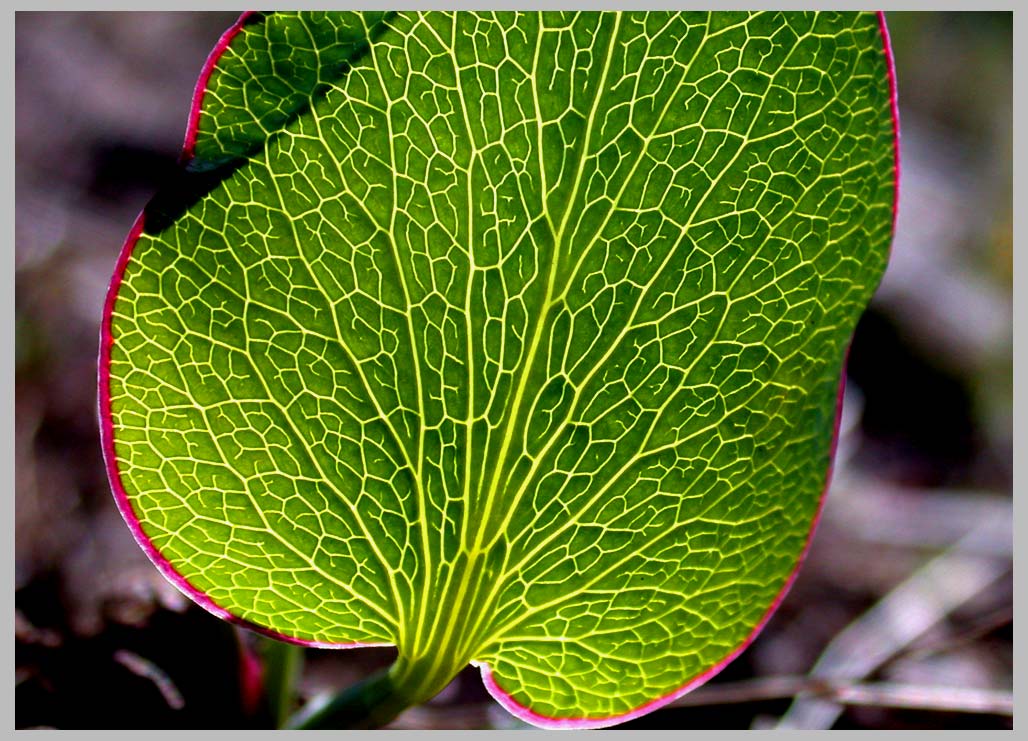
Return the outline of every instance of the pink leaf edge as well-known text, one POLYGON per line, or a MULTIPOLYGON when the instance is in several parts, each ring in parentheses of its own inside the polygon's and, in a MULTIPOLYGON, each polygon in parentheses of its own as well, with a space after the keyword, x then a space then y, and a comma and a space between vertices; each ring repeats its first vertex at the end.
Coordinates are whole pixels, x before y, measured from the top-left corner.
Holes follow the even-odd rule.
MULTIPOLYGON (((121 249, 107 293, 101 321, 98 372, 98 409, 103 457, 108 478, 116 504, 137 543, 164 577, 190 599, 214 615, 226 621, 259 634, 289 643, 315 648, 334 649, 393 646, 389 643, 337 643, 313 641, 294 637, 251 622, 232 613, 214 602, 210 596, 190 583, 158 550, 143 529, 122 482, 115 449, 113 419, 111 411, 110 376, 111 351, 115 343, 112 331, 112 318, 117 295, 133 251, 144 229, 144 213, 140 212, 121 249)), ((211 76, 225 50, 255 11, 245 11, 220 38, 204 64, 194 91, 180 162, 183 166, 193 158, 204 96, 211 76)))
MULTIPOLYGON (((557 718, 540 714, 521 704, 497 682, 487 662, 471 662, 480 669, 483 682, 490 695, 511 714, 528 723, 546 729, 596 729, 617 725, 642 716, 671 703, 714 677, 745 650, 757 637, 788 594, 809 552, 813 537, 821 518, 832 478, 844 397, 849 350, 847 346, 837 397, 829 462, 825 485, 802 552, 781 590, 756 626, 743 642, 712 667, 689 680, 681 687, 667 694, 622 714, 600 718, 557 718)), ((894 169, 894 191, 892 213, 892 229, 894 237, 898 211, 901 168, 900 159, 900 125, 894 57, 884 11, 877 11, 887 69, 890 111, 893 123, 894 169)))
MULTIPOLYGON (((193 586, 157 549, 144 531, 134 511, 117 467, 110 396, 110 360, 114 339, 111 329, 114 305, 128 262, 144 227, 144 214, 140 213, 132 227, 120 252, 105 301, 100 330, 100 354, 98 370, 98 401, 102 449, 107 474, 117 506, 136 541, 164 577, 190 599, 215 616, 243 628, 274 639, 311 648, 338 649, 370 647, 393 647, 391 643, 336 643, 305 640, 258 625, 235 615, 217 604, 204 592, 193 586)), ((484 685, 491 696, 512 715, 533 725, 549 729, 592 729, 612 726, 643 716, 670 703, 711 679, 748 647, 762 630, 787 595, 807 555, 822 513, 832 476, 846 380, 844 360, 836 407, 829 466, 824 489, 801 555, 778 595, 755 628, 740 645, 714 666, 686 682, 682 687, 625 713, 604 718, 558 718, 541 715, 520 704, 498 684, 487 662, 471 661, 480 671, 484 685)), ((245 11, 221 37, 205 62, 194 91, 180 163, 184 164, 193 158, 204 96, 210 78, 224 52, 255 11, 245 11)), ((884 12, 877 11, 886 59, 891 113, 894 131, 894 198, 892 212, 894 233, 898 211, 901 170, 900 149, 900 123, 894 58, 884 12)))

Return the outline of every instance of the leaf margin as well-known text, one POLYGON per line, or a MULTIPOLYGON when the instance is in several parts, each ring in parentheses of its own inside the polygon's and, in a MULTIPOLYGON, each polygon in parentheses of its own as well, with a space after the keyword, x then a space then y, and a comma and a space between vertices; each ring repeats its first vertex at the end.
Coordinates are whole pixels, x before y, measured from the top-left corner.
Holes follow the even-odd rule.
MULTIPOLYGON (((115 341, 111 329, 117 294, 134 249, 145 228, 145 208, 136 219, 120 251, 105 300, 101 321, 98 372, 98 411, 104 464, 117 507, 137 543, 164 577, 185 595, 212 614, 235 625, 281 641, 313 648, 349 648, 389 646, 393 643, 326 643, 294 637, 253 623, 232 613, 218 605, 204 592, 192 586, 158 550, 143 529, 121 480, 114 443, 114 428, 111 407, 111 349, 115 341)), ((761 632, 789 592, 807 555, 823 511, 833 472, 846 378, 848 347, 842 363, 827 473, 824 487, 803 548, 781 590, 749 635, 720 661, 673 691, 622 714, 600 718, 553 718, 539 714, 520 704, 497 683, 487 662, 470 662, 479 669, 487 691, 507 711, 532 725, 552 729, 594 729, 620 724, 649 713, 672 702, 712 678, 747 648, 761 632)), ((229 29, 224 32, 205 62, 194 90, 180 162, 185 168, 194 160, 196 143, 203 112, 203 99, 218 62, 233 40, 258 12, 246 10, 229 29)), ((899 199, 900 165, 900 124, 894 59, 884 11, 876 11, 883 43, 894 138, 894 194, 892 212, 892 234, 894 238, 899 199)))
MULTIPOLYGON (((234 614, 219 605, 205 592, 192 585, 155 546, 144 530, 121 479, 114 439, 114 427, 111 400, 111 351, 115 341, 112 331, 114 307, 123 278, 137 243, 147 228, 146 217, 151 201, 138 215, 121 247, 107 291, 100 321, 97 385, 98 389, 98 415, 102 453, 107 476, 116 505, 135 541, 162 575, 183 594, 211 614, 229 623, 267 637, 303 647, 327 649, 339 649, 377 647, 393 647, 392 643, 373 643, 369 642, 335 643, 315 641, 292 636, 252 622, 234 614)), ((194 158, 196 141, 203 112, 203 101, 211 77, 224 53, 246 25, 259 15, 257 11, 244 11, 231 27, 223 33, 205 62, 194 89, 179 165, 183 173, 194 158)))
MULTIPOLYGON (((842 362, 825 483, 803 548, 777 596, 748 636, 716 664, 685 682, 681 687, 622 714, 600 718, 558 718, 542 715, 521 704, 497 683, 488 662, 472 662, 480 671, 484 686, 495 701, 517 718, 540 728, 554 730, 588 730, 610 727, 638 718, 669 704, 702 685, 715 676, 749 647, 764 629, 790 591, 808 554, 826 503, 833 476, 847 379, 846 370, 852 341, 851 337, 842 362)), ((899 204, 901 169, 900 140, 900 121, 894 56, 884 10, 876 11, 882 40, 887 74, 888 95, 893 128, 893 185, 892 230, 887 250, 891 251, 894 238, 899 204)))

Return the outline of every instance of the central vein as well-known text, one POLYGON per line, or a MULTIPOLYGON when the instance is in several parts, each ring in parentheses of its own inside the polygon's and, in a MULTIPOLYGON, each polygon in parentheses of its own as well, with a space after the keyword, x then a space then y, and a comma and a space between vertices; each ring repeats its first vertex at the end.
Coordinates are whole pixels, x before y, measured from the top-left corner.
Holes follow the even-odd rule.
MULTIPOLYGON (((499 485, 508 469, 508 459, 518 422, 525 411, 525 393, 549 317, 554 295, 560 255, 583 178, 592 138, 596 114, 606 86, 612 58, 611 52, 620 28, 622 15, 617 12, 604 58, 604 64, 585 125, 585 137, 579 156, 573 184, 568 197, 560 224, 553 236, 553 246, 548 273, 546 291, 534 330, 528 354, 522 365, 518 386, 508 412, 509 416, 502 444, 493 469, 493 474, 484 499, 485 505, 472 548, 472 553, 483 550, 483 541, 492 524, 491 520, 497 503, 499 485)), ((517 502, 504 502, 509 509, 515 507, 517 502)), ((544 191, 543 196, 544 212, 546 207, 546 195, 544 191)), ((500 534, 490 532, 489 537, 494 538, 500 534)), ((542 118, 541 110, 538 115, 542 118)))

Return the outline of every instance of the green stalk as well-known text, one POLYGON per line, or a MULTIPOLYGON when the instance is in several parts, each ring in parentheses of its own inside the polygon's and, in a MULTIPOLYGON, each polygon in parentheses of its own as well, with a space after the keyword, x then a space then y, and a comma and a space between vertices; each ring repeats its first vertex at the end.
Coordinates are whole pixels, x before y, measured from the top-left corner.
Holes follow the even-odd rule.
POLYGON ((275 727, 280 728, 284 726, 292 713, 296 694, 295 689, 297 680, 301 672, 304 659, 304 650, 302 646, 271 639, 262 639, 260 649, 264 664, 264 688, 266 701, 275 727))
POLYGON ((408 708, 429 700, 444 689, 460 670, 462 665, 424 660, 420 661, 407 661, 401 657, 387 670, 382 670, 342 691, 323 704, 311 703, 292 718, 284 727, 290 729, 376 729, 387 725, 408 708))
POLYGON ((292 729, 370 729, 379 728, 387 724, 400 714, 407 706, 406 702, 396 693, 387 671, 381 671, 339 693, 326 703, 314 706, 309 705, 291 719, 285 728, 292 729))
POLYGON ((379 728, 388 724, 407 708, 422 704, 439 694, 474 657, 472 652, 477 644, 468 626, 473 623, 472 616, 480 614, 480 604, 483 598, 482 585, 489 583, 484 573, 485 560, 481 551, 473 554, 460 554, 454 568, 460 577, 449 583, 434 605, 436 616, 430 623, 419 623, 405 646, 399 646, 399 655, 393 665, 342 691, 323 704, 311 704, 295 716, 285 727, 293 729, 364 729, 379 728))

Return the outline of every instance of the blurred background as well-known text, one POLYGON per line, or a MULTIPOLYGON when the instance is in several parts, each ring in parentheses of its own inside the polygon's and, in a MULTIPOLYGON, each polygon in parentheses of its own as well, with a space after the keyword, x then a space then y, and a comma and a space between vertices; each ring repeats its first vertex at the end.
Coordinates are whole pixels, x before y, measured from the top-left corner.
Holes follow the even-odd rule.
MULTIPOLYGON (((888 13, 897 72, 902 130, 902 176, 899 219, 889 270, 852 343, 844 417, 833 484, 809 557, 788 597, 756 641, 718 676, 677 703, 619 728, 1012 728, 1012 13, 888 13)), ((255 670, 270 643, 209 616, 166 583, 135 543, 114 505, 101 459, 96 410, 96 364, 101 307, 116 257, 137 213, 176 167, 195 81, 207 54, 239 13, 16 13, 16 318, 16 485, 15 594, 16 728, 187 728, 260 727, 270 721, 255 670)), ((524 728, 489 699, 476 670, 469 669, 435 700, 396 719, 394 728, 524 728)), ((303 700, 349 684, 392 661, 391 650, 330 651, 307 649, 298 687, 303 700)))

